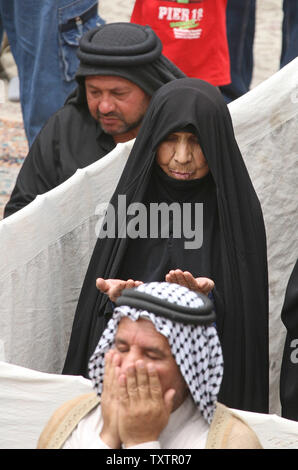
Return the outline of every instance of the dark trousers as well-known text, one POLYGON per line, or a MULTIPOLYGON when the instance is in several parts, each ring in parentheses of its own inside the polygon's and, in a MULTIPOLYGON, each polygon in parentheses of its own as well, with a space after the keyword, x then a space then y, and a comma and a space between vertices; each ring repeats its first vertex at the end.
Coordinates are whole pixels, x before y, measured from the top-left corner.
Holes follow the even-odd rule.
MULTIPOLYGON (((256 0, 228 0, 227 11, 227 31, 229 47, 231 68, 231 84, 221 87, 221 90, 227 102, 231 101, 238 98, 249 90, 251 82, 253 70, 253 49, 255 29, 256 0)), ((282 67, 298 56, 298 0, 283 0, 283 7, 282 42, 282 48, 280 62, 280 67, 282 67)))

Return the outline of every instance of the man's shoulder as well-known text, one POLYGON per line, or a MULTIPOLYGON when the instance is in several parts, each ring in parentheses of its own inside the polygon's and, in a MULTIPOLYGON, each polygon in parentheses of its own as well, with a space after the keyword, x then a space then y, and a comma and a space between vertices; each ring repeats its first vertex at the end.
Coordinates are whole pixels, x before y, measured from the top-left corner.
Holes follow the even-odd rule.
POLYGON ((101 130, 99 126, 91 115, 87 106, 70 104, 66 104, 51 115, 39 133, 35 141, 42 149, 44 145, 46 150, 57 142, 70 143, 74 142, 74 148, 81 144, 81 140, 84 138, 88 139, 88 142, 95 145, 96 141, 101 135, 101 130))
POLYGON ((67 103, 50 116, 48 120, 46 125, 51 124, 56 121, 61 121, 61 122, 69 120, 71 117, 71 119, 75 118, 80 119, 86 119, 86 115, 91 117, 87 106, 81 105, 76 105, 69 103, 67 103))
POLYGON ((239 415, 229 408, 221 403, 217 403, 213 419, 209 430, 206 447, 216 449, 220 448, 231 449, 261 449, 262 446, 255 432, 239 415))
POLYGON ((40 435, 37 446, 38 449, 57 449, 62 447, 65 441, 78 424, 86 415, 100 404, 100 398, 93 392, 87 394, 81 395, 69 400, 61 405, 53 414, 40 435))

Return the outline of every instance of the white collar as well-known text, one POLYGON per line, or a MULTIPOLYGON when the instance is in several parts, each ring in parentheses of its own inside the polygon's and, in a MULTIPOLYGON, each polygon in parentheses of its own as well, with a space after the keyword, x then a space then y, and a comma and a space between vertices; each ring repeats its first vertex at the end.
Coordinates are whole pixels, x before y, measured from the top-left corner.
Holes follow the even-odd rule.
POLYGON ((209 426, 196 406, 190 394, 189 394, 182 404, 173 412, 171 414, 167 425, 160 435, 159 439, 162 448, 204 448, 209 428, 209 426))

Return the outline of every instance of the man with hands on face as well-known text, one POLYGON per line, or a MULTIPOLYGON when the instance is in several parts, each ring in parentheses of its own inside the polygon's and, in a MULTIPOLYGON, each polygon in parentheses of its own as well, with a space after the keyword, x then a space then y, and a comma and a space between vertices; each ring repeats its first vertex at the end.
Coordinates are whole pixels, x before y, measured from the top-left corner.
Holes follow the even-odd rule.
POLYGON ((174 400, 177 394, 183 399, 188 391, 184 383, 181 391, 170 388, 164 392, 155 363, 141 359, 129 363, 123 367, 123 361, 121 357, 114 349, 106 354, 106 372, 104 382, 104 389, 101 399, 101 407, 103 419, 103 428, 99 436, 105 444, 111 448, 118 448, 122 446, 126 448, 137 446, 143 443, 153 443, 157 442, 160 434, 167 424, 171 413, 181 404, 179 399, 174 400))
POLYGON ((261 448, 260 442, 250 427, 228 408, 217 402, 223 371, 223 360, 221 347, 214 324, 215 316, 212 302, 205 296, 178 284, 165 282, 150 282, 123 291, 116 301, 116 307, 89 362, 89 375, 95 392, 69 401, 56 411, 39 439, 38 448, 89 449, 159 449, 232 448, 261 448))

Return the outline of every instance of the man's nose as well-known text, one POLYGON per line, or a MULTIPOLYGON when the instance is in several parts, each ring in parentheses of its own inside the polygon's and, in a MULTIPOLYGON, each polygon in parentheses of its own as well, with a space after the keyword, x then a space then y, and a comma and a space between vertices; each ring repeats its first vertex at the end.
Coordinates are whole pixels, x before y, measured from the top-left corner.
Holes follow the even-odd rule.
POLYGON ((141 355, 138 351, 134 350, 130 350, 129 352, 124 355, 124 357, 122 357, 121 366, 121 372, 125 373, 128 367, 135 364, 137 360, 142 359, 141 355))
POLYGON ((177 143, 176 147, 175 148, 175 153, 174 157, 176 161, 182 164, 190 161, 192 157, 190 149, 187 143, 177 143))
POLYGON ((107 95, 103 95, 99 100, 98 105, 98 109, 101 115, 102 114, 107 114, 114 111, 115 109, 115 105, 113 100, 112 97, 111 97, 107 95))

